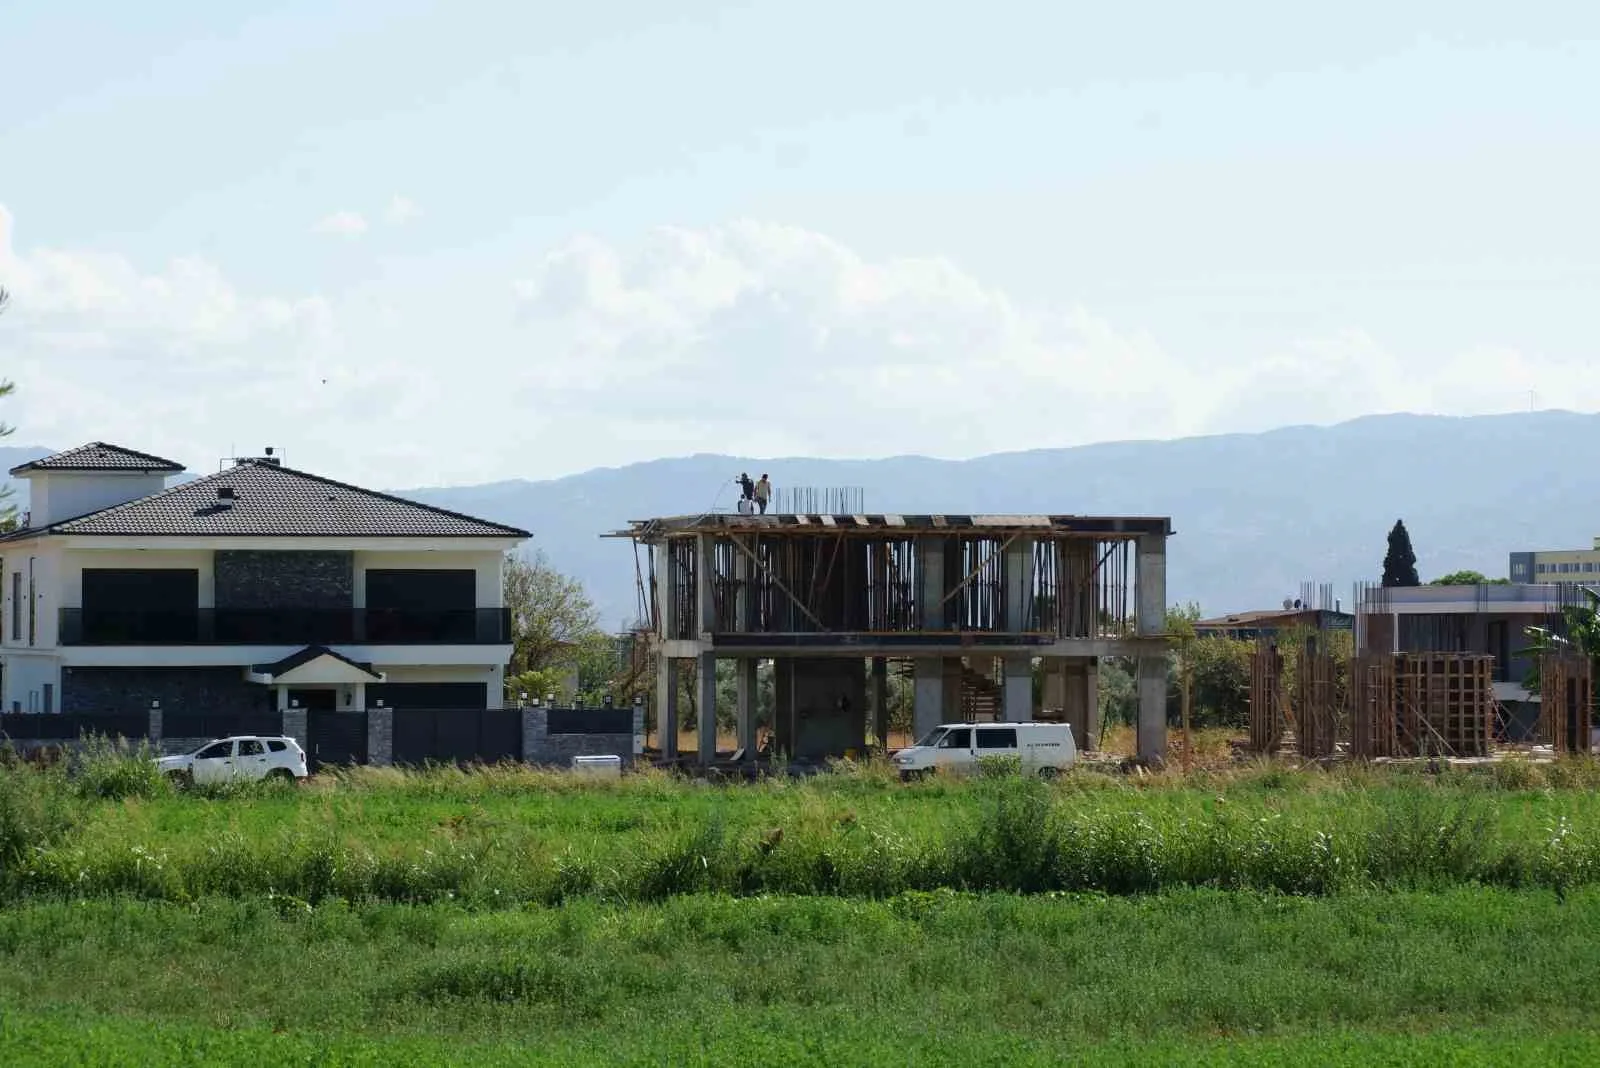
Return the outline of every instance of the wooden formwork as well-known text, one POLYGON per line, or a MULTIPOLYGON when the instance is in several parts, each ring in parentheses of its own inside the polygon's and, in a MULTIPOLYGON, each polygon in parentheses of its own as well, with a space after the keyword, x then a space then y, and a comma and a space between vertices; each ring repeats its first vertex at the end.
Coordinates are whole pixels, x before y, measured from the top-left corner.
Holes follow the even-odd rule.
POLYGON ((1259 640, 1251 659, 1250 724, 1250 750, 1260 753, 1275 753, 1281 745, 1286 724, 1282 688, 1283 658, 1274 643, 1259 640))
POLYGON ((1293 702, 1296 741, 1301 755, 1310 758, 1329 757, 1335 753, 1340 718, 1339 699, 1336 684, 1335 658, 1316 639, 1308 639, 1297 652, 1293 702))
POLYGON ((1458 653, 1404 653, 1395 655, 1395 712, 1399 745, 1408 755, 1485 756, 1489 754, 1495 706, 1493 691, 1493 657, 1458 653))
POLYGON ((1541 710, 1541 733, 1543 741, 1552 745, 1557 755, 1590 752, 1590 726, 1593 704, 1593 664, 1588 657, 1565 655, 1548 655, 1540 658, 1541 710))
POLYGON ((1397 736, 1395 710, 1395 660, 1392 654, 1360 656, 1352 661, 1350 671, 1351 729, 1350 752, 1352 757, 1363 759, 1395 756, 1399 750, 1397 736))

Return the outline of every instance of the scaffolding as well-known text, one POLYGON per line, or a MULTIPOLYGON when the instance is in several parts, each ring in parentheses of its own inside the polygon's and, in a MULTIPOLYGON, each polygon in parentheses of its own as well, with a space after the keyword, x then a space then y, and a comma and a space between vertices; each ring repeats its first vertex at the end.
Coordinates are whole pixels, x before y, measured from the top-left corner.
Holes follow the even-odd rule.
POLYGON ((1593 662, 1588 657, 1566 654, 1543 656, 1540 661, 1541 719, 1541 735, 1544 742, 1551 745, 1557 756, 1591 752, 1590 738, 1593 703, 1593 662))
POLYGON ((1407 756, 1485 757, 1489 755, 1496 705, 1493 690, 1493 656, 1451 653, 1396 654, 1395 682, 1397 735, 1407 756))
POLYGON ((1298 648, 1295 669, 1293 711, 1297 747, 1302 756, 1314 759, 1335 755, 1341 720, 1341 704, 1335 659, 1322 640, 1311 636, 1298 648))
POLYGON ((1263 754, 1274 754, 1281 747, 1287 724, 1282 691, 1283 658, 1276 643, 1268 639, 1259 639, 1251 661, 1250 722, 1250 750, 1263 754))

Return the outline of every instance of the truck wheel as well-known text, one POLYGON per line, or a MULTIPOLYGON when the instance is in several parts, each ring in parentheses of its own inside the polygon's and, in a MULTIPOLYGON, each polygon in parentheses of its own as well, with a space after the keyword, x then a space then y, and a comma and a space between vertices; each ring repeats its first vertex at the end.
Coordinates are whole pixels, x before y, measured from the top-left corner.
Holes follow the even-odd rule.
POLYGON ((292 772, 285 768, 279 768, 271 770, 268 777, 271 781, 293 783, 295 778, 292 772))

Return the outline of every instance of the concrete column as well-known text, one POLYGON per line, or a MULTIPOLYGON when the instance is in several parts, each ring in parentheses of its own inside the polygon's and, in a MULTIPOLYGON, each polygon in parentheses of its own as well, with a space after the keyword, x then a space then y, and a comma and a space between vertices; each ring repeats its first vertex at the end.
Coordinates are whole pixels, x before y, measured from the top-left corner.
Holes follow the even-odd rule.
POLYGON ((780 748, 792 755, 796 728, 795 716, 794 663, 792 659, 779 657, 774 662, 774 683, 775 695, 774 714, 772 727, 774 748, 780 748))
POLYGON ((944 663, 939 657, 914 660, 913 705, 913 740, 919 739, 939 724, 946 721, 944 663))
POLYGON ((1026 619, 1033 579, 1033 561, 1034 539, 1018 537, 1005 551, 1004 574, 1006 589, 1006 617, 1005 630, 1014 632, 1032 629, 1031 620, 1026 619))
POLYGON ((738 552, 734 560, 734 572, 736 596, 735 630, 746 632, 755 630, 753 585, 755 577, 752 561, 743 552, 738 552))
POLYGON ((1088 718, 1083 740, 1080 744, 1087 749, 1099 747, 1102 727, 1102 718, 1098 682, 1098 658, 1090 658, 1085 673, 1084 701, 1088 718))
POLYGON ((869 739, 869 743, 887 747, 889 725, 887 658, 878 657, 871 660, 871 698, 873 718, 869 733, 876 741, 869 739))
MULTIPOLYGON (((353 710, 361 710, 366 708, 366 684, 362 682, 354 685, 349 707, 353 710)), ((491 686, 489 697, 490 704, 494 705, 494 692, 491 686)))
POLYGON ((1005 656, 1004 661, 1003 711, 1005 722, 1033 722, 1034 712, 1032 677, 1032 658, 1025 654, 1005 656))
POLYGON ((951 657, 941 659, 943 719, 939 722, 954 722, 963 720, 962 697, 962 680, 963 664, 961 658, 951 657))
POLYGON ((658 745, 664 758, 669 760, 676 759, 678 752, 678 682, 675 660, 664 655, 657 656, 656 714, 658 745))
POLYGON ((924 630, 937 631, 945 629, 945 607, 942 602, 945 594, 944 555, 945 539, 941 534, 930 537, 925 536, 918 539, 921 590, 920 597, 921 625, 924 630))
POLYGON ((1165 632, 1166 596, 1166 570, 1165 537, 1158 535, 1141 535, 1138 539, 1136 561, 1136 578, 1137 631, 1141 634, 1160 634, 1165 632))
POLYGON ((716 758, 716 699, 717 695, 716 656, 712 653, 704 653, 697 657, 696 685, 697 691, 697 735, 698 758, 701 764, 711 764, 716 758))
POLYGON ((374 766, 390 766, 393 762, 393 710, 389 708, 375 708, 367 711, 368 764, 374 766))
POLYGON ((744 751, 744 761, 754 760, 757 695, 757 673, 759 661, 753 658, 742 658, 735 661, 736 669, 737 729, 738 747, 744 751))
POLYGON ((713 536, 701 534, 696 539, 697 632, 703 634, 716 631, 717 623, 714 596, 713 536))
POLYGON ((1153 763, 1165 760, 1167 749, 1166 709, 1167 701, 1167 659, 1159 656, 1145 656, 1137 659, 1137 747, 1139 759, 1153 763))
POLYGON ((651 550, 654 556, 655 572, 655 594, 657 610, 659 616, 658 635, 662 637, 672 637, 675 633, 672 606, 672 586, 671 577, 672 557, 665 543, 654 546, 651 550))
POLYGON ((159 752, 163 735, 163 711, 158 704, 149 709, 148 715, 147 738, 152 748, 159 752))

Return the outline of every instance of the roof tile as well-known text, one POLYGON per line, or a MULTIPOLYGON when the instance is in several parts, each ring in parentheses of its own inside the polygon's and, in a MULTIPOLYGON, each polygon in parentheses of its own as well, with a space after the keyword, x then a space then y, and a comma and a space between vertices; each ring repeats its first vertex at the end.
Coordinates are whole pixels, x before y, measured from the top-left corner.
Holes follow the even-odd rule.
POLYGON ((153 455, 102 442, 94 442, 22 464, 10 470, 10 475, 18 475, 33 471, 110 471, 133 472, 182 472, 184 468, 182 464, 153 455))
POLYGON ((19 532, 11 537, 44 534, 142 536, 373 537, 475 537, 528 538, 526 531, 323 478, 260 460, 248 460, 223 471, 136 500, 42 528, 19 532), (232 490, 231 498, 218 497, 223 489, 232 490))

